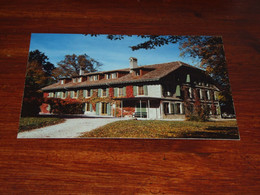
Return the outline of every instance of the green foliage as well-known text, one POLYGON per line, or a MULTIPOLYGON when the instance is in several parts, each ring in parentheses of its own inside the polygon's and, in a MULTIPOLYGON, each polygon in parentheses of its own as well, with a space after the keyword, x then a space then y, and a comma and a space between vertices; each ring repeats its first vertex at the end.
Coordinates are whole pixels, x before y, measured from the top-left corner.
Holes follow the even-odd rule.
POLYGON ((34 50, 36 51, 31 51, 29 54, 29 58, 27 68, 25 84, 24 95, 22 109, 21 115, 24 116, 34 116, 38 114, 40 110, 39 107, 42 103, 42 92, 40 92, 40 89, 45 86, 53 82, 53 80, 50 75, 52 70, 53 70, 54 65, 47 61, 48 57, 38 50, 34 50))
POLYGON ((207 122, 181 121, 169 121, 147 120, 144 121, 140 120, 127 120, 125 121, 120 121, 108 124, 104 126, 91 131, 84 134, 80 137, 96 137, 109 138, 220 138, 235 139, 239 138, 236 121, 207 122))
POLYGON ((59 66, 53 71, 53 76, 57 79, 61 77, 68 77, 75 76, 79 75, 80 71, 80 70, 84 70, 86 73, 89 72, 93 72, 97 71, 100 66, 102 66, 102 63, 99 62, 87 55, 88 54, 78 55, 73 54, 71 55, 66 55, 64 60, 60 61, 57 65, 59 66))
POLYGON ((38 128, 43 127, 60 123, 65 121, 65 120, 60 118, 46 117, 22 117, 20 118, 19 127, 19 132, 29 130, 38 128))

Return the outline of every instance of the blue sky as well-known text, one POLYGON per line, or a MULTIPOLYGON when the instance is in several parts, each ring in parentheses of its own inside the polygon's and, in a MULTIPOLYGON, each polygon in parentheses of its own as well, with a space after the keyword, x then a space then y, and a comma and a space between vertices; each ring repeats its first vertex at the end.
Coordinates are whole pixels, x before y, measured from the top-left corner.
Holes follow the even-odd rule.
POLYGON ((136 36, 128 37, 122 40, 115 40, 111 41, 105 37, 107 35, 101 35, 97 37, 86 36, 81 34, 48 34, 34 33, 31 35, 30 52, 37 49, 42 52, 48 57, 50 62, 56 66, 58 62, 64 59, 65 55, 70 55, 75 54, 77 55, 86 54, 103 64, 99 71, 101 71, 125 68, 129 68, 129 57, 136 57, 138 60, 138 65, 147 65, 152 64, 169 62, 176 61, 182 61, 192 65, 196 63, 190 58, 184 58, 179 56, 180 52, 177 44, 173 45, 173 44, 160 47, 155 48, 157 49, 147 50, 141 49, 133 52, 129 46, 135 45, 145 40, 136 36))

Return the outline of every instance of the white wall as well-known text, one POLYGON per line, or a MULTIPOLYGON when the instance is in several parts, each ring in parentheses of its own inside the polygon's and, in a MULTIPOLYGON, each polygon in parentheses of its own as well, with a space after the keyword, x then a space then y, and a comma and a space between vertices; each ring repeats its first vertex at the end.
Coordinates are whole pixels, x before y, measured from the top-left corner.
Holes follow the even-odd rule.
POLYGON ((157 84, 159 85, 149 85, 147 86, 148 92, 148 96, 151 97, 160 97, 158 98, 162 97, 162 89, 161 85, 157 84))

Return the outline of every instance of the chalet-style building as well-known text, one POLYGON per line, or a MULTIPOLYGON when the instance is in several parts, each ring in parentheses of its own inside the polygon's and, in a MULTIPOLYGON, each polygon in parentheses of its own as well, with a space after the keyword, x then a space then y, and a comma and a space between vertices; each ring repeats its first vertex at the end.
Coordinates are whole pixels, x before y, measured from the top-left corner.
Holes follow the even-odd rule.
MULTIPOLYGON (((71 78, 61 78, 59 82, 43 88, 44 96, 48 98, 75 99, 80 99, 84 105, 84 114, 91 115, 135 117, 139 117, 153 119, 184 119, 187 112, 193 112, 195 107, 196 103, 208 109, 211 117, 220 117, 220 110, 218 98, 219 89, 214 82, 211 77, 206 74, 205 71, 179 61, 167 63, 141 66, 137 66, 137 58, 130 57, 130 68, 115 70, 89 73, 83 74, 81 70, 80 76, 75 76, 71 78)), ((43 113, 48 111, 42 111, 43 113)))

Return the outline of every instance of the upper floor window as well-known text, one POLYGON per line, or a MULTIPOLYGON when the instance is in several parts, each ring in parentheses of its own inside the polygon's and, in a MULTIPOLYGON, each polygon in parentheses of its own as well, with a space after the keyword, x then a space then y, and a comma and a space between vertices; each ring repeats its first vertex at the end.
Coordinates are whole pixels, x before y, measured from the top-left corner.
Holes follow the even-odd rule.
POLYGON ((48 97, 54 97, 54 93, 52 92, 51 91, 48 95, 48 97))
POLYGON ((136 70, 136 72, 135 70, 136 76, 140 76, 140 70, 136 70))
POLYGON ((98 80, 98 75, 94 75, 93 78, 94 81, 98 80))
POLYGON ((79 79, 78 77, 78 82, 82 82, 82 77, 80 77, 79 79))
POLYGON ((109 74, 106 74, 106 79, 111 79, 111 74, 107 73, 109 74))
POLYGON ((124 94, 123 87, 119 88, 118 89, 118 96, 121 97, 119 96, 124 96, 124 94))
POLYGON ((138 86, 138 95, 144 95, 144 86, 138 86))
POLYGON ((73 78, 72 80, 74 84, 75 83, 77 82, 77 78, 73 78))
POLYGON ((64 84, 64 80, 61 80, 61 84, 64 84))
POLYGON ((112 79, 117 78, 117 73, 112 73, 112 79))

